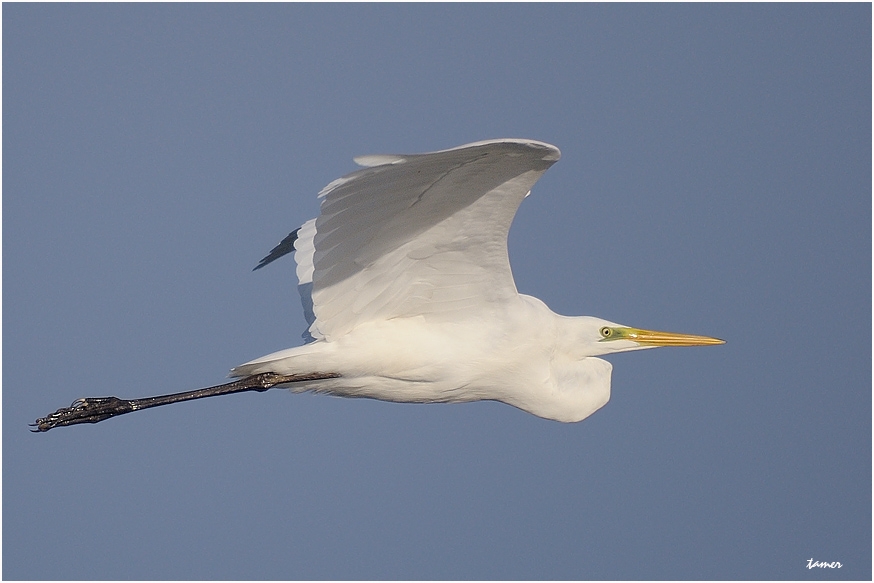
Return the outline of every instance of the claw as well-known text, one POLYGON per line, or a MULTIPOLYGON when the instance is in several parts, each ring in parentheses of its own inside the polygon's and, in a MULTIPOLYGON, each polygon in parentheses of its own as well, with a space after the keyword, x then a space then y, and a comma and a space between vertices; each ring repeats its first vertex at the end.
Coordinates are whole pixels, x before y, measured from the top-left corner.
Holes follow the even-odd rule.
POLYGON ((86 423, 96 423, 113 416, 129 412, 135 410, 130 401, 123 400, 116 397, 78 399, 72 403, 70 407, 58 409, 56 412, 39 419, 29 426, 37 428, 30 431, 34 432, 46 432, 55 427, 86 423))

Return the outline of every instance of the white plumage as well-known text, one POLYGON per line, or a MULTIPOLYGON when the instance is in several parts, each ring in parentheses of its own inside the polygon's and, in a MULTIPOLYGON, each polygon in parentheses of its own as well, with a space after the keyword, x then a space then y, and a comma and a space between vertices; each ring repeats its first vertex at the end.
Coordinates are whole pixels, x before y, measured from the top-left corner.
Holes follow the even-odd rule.
POLYGON ((320 371, 340 374, 335 378, 295 383, 292 389, 403 402, 461 402, 486 399, 501 401, 539 416, 560 421, 580 421, 609 401, 611 365, 596 355, 663 345, 721 344, 717 339, 640 330, 589 317, 566 317, 554 314, 538 299, 517 293, 507 255, 507 235, 517 208, 543 173, 561 157, 558 148, 536 140, 488 140, 428 154, 363 156, 354 160, 366 167, 332 182, 321 191, 321 215, 303 225, 266 258, 260 267, 294 248, 301 294, 308 323, 308 343, 256 359, 231 370, 234 377, 270 372, 288 375, 320 371))
POLYGON ((333 181, 321 191, 321 215, 290 234, 259 263, 256 270, 294 251, 301 297, 308 326, 305 345, 277 352, 233 368, 231 375, 245 378, 218 386, 139 399, 84 398, 35 421, 33 431, 46 432, 55 427, 98 422, 127 413, 190 400, 282 386, 348 397, 365 397, 398 402, 462 402, 494 399, 548 419, 568 422, 582 420, 609 401, 611 365, 597 355, 658 346, 691 346, 723 343, 716 338, 636 329, 591 317, 565 317, 552 313, 541 300, 516 292, 507 254, 507 234, 516 210, 538 179, 561 155, 556 147, 532 140, 492 140, 422 155, 378 155, 355 158, 365 168, 333 181))

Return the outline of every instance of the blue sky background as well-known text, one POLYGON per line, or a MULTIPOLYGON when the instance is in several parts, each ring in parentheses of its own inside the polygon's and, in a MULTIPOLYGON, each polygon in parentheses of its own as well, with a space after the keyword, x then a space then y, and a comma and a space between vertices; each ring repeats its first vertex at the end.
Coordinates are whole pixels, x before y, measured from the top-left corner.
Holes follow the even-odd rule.
POLYGON ((223 5, 3 4, 3 578, 20 579, 502 578, 511 579, 871 579, 871 5, 223 5), (729 340, 722 347, 654 350, 614 356, 612 402, 585 421, 568 425, 542 420, 502 404, 405 405, 268 391, 187 403, 35 436, 26 424, 82 396, 138 397, 220 384, 231 366, 298 343, 304 325, 290 259, 253 273, 255 263, 291 230, 318 213, 316 194, 329 181, 354 169, 355 154, 424 152, 497 137, 533 138, 556 144, 564 154, 521 207, 508 242, 517 286, 565 315, 591 314, 635 326, 712 335, 729 340), (842 562, 841 570, 807 570, 807 559, 842 562))

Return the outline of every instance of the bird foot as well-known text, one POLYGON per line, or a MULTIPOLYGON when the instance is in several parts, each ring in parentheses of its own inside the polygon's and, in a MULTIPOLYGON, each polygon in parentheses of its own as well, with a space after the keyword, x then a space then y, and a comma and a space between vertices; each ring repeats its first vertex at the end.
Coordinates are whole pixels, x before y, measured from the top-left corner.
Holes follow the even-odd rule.
POLYGON ((74 401, 70 407, 60 408, 55 412, 37 420, 31 426, 33 432, 45 432, 55 427, 73 425, 83 423, 95 423, 117 415, 130 412, 136 409, 131 402, 115 397, 103 397, 101 398, 84 398, 74 401))

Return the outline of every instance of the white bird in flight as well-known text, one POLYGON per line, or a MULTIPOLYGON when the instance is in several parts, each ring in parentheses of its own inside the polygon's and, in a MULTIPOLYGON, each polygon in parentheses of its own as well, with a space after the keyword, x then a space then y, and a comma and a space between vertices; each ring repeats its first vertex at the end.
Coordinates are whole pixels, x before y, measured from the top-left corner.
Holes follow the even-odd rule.
POLYGON ((235 367, 230 373, 241 380, 196 391, 131 400, 110 397, 82 399, 34 423, 37 432, 58 426, 97 422, 124 413, 180 401, 236 392, 282 387, 346 397, 364 397, 394 402, 453 403, 486 400, 500 401, 546 419, 572 423, 584 419, 609 402, 612 365, 597 356, 660 346, 688 346, 722 344, 718 338, 644 330, 588 316, 570 317, 555 314, 539 299, 517 292, 507 253, 508 232, 517 208, 543 173, 561 157, 559 149, 535 140, 503 139, 477 142, 442 151, 413 155, 377 155, 354 158, 364 168, 331 182, 320 193, 321 213, 285 238, 255 269, 293 251, 303 306, 309 324, 304 345, 279 351, 235 367))

